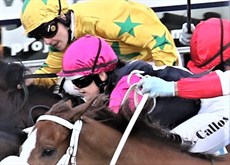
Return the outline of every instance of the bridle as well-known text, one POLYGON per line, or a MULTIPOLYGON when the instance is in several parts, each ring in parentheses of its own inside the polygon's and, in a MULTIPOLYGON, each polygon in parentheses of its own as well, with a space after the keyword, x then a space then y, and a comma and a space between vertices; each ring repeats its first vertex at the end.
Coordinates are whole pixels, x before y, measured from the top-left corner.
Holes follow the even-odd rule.
POLYGON ((44 120, 48 121, 52 121, 61 125, 71 130, 72 130, 71 138, 70 141, 69 146, 66 151, 66 152, 58 162, 57 164, 66 165, 70 164, 69 163, 69 161, 71 165, 76 165, 76 157, 78 145, 79 138, 80 132, 82 128, 82 120, 80 119, 78 120, 73 124, 66 120, 62 118, 52 115, 42 115, 37 119, 37 123, 39 121, 44 121, 44 120))

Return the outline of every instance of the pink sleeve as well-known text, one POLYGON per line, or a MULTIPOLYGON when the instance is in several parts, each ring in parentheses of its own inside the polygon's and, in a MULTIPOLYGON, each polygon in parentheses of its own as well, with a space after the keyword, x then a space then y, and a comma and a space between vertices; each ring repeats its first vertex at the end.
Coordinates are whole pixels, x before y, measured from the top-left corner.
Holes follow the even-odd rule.
POLYGON ((222 96, 223 94, 221 80, 217 72, 212 72, 200 78, 184 78, 177 82, 177 88, 178 96, 186 98, 209 98, 218 96, 222 96))
MULTIPOLYGON (((119 81, 113 90, 110 96, 109 106, 111 110, 115 113, 118 113, 123 99, 126 93, 130 86, 127 82, 127 77, 129 76, 123 76, 119 81)), ((134 111, 135 110, 134 99, 134 92, 132 91, 129 96, 128 98, 129 102, 130 109, 134 111)), ((133 75, 130 80, 130 82, 131 84, 136 83, 141 79, 135 75, 133 75)), ((138 98, 139 103, 142 97, 142 96, 139 95, 138 98)))

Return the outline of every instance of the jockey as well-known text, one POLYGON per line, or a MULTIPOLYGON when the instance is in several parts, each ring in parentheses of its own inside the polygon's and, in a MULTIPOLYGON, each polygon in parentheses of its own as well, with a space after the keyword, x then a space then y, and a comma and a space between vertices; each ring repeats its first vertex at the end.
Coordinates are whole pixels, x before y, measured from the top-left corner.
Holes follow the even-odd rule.
MULTIPOLYGON (((120 61, 110 45, 101 38, 96 37, 89 35, 85 36, 80 38, 74 42, 69 46, 64 54, 62 66, 63 66, 63 70, 59 74, 59 76, 64 77, 68 80, 71 80, 74 85, 75 89, 79 91, 86 101, 96 96, 101 93, 104 93, 110 95, 110 99, 109 106, 113 111, 117 113, 120 107, 123 96, 124 97, 126 90, 123 89, 129 89, 129 85, 127 83, 127 76, 122 77, 124 75, 132 70, 133 66, 137 69, 144 69, 149 74, 152 70, 152 66, 144 61, 136 61, 134 65, 130 65, 130 67, 125 67, 125 70, 119 68, 123 68, 127 63, 120 61), (112 93, 115 92, 115 94, 112 93)), ((140 80, 140 78, 133 76, 131 81, 134 83, 140 80)), ((131 107, 134 105, 130 105, 131 107)), ((132 98, 129 99, 132 100, 132 98)))
MULTIPOLYGON (((33 37, 37 39, 43 39, 46 45, 50 45, 48 56, 43 66, 34 73, 58 73, 62 67, 62 63, 63 53, 70 43, 82 36, 89 34, 103 38, 110 44, 118 57, 126 61, 138 59, 150 62, 157 66, 166 65, 178 65, 179 62, 178 55, 173 39, 167 28, 162 24, 152 9, 139 3, 128 1, 95 1, 81 2, 68 6, 66 0, 48 0, 44 1, 40 0, 32 0, 28 1, 24 1, 21 14, 21 21, 26 33, 29 37, 33 37)), ((34 79, 33 82, 27 82, 48 87, 56 83, 58 79, 34 79)))
POLYGON ((220 19, 212 18, 197 25, 196 29, 193 34, 191 41, 191 61, 189 61, 188 66, 189 70, 196 74, 207 72, 204 76, 196 79, 190 78, 181 79, 180 81, 176 82, 166 82, 155 77, 149 77, 142 81, 139 85, 143 87, 142 92, 144 93, 149 92, 152 97, 159 96, 178 96, 188 98, 208 98, 217 96, 228 95, 230 94, 230 86, 229 88, 230 80, 230 75, 229 71, 227 71, 230 65, 230 21, 226 20, 222 20, 223 26, 223 51, 220 47, 221 39, 221 32, 220 19), (212 70, 213 72, 207 73, 212 70))
POLYGON ((139 87, 142 88, 142 93, 149 92, 151 97, 164 96, 178 96, 188 98, 209 98, 201 100, 201 108, 198 114, 175 128, 171 131, 180 135, 184 138, 188 140, 194 141, 195 145, 191 148, 190 152, 198 152, 215 153, 221 148, 229 144, 230 144, 230 126, 229 121, 230 111, 230 72, 229 68, 230 56, 230 22, 227 20, 215 18, 210 19, 202 22, 197 25, 193 33, 191 40, 191 60, 188 64, 188 67, 192 72, 197 73, 207 72, 204 76, 197 78, 184 78, 176 82, 168 82, 159 78, 153 77, 148 77, 139 82, 139 87), (221 97, 214 97, 219 96, 221 97))
MULTIPOLYGON (((130 62, 126 62, 120 61, 115 53, 111 47, 104 39, 89 35, 87 35, 80 38, 71 44, 67 49, 64 54, 62 66, 63 66, 63 70, 58 74, 62 77, 65 77, 66 81, 71 81, 74 85, 74 89, 79 91, 83 96, 85 100, 89 100, 91 97, 95 97, 99 94, 103 93, 109 96, 109 101, 108 105, 113 112, 118 113, 120 108, 122 104, 123 99, 126 93, 132 84, 136 83, 141 79, 138 75, 130 73, 134 70, 144 71, 145 73, 143 75, 147 74, 151 75, 159 72, 153 70, 152 66, 146 62, 141 60, 138 60, 130 62), (128 81, 129 78, 130 84, 128 81)), ((173 114, 175 121, 172 120, 172 115, 167 116, 165 113, 170 114, 166 110, 164 111, 160 105, 164 103, 165 108, 168 110, 168 105, 165 104, 166 102, 160 100, 155 108, 157 109, 157 115, 162 114, 157 118, 167 125, 173 125, 175 128, 175 123, 180 124, 176 121, 187 120, 181 115, 173 114), (160 119, 165 118, 162 120, 160 119)), ((197 104, 197 100, 193 100, 183 99, 183 103, 180 105, 186 105, 181 108, 176 108, 180 111, 184 112, 184 107, 187 107, 189 113, 196 114, 200 107, 200 104, 197 104)), ((128 98, 129 102, 129 106, 133 111, 135 110, 134 93, 132 90, 128 98)), ((176 99, 171 100, 171 103, 175 104, 175 101, 181 102, 181 98, 176 99)), ((165 75, 174 71, 173 70, 169 70, 162 74, 165 75)), ((137 100, 140 101, 142 97, 140 94, 137 100)), ((151 118, 157 119, 152 116, 154 115, 151 114, 151 118)), ((187 115, 191 116, 190 114, 187 115)))

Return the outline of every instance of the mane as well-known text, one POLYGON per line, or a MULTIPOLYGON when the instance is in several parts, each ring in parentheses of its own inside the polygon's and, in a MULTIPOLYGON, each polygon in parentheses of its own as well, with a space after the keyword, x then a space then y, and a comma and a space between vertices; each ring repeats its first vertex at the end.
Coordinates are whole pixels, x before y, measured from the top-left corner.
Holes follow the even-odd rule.
MULTIPOLYGON (((181 136, 177 134, 170 132, 166 127, 162 127, 157 121, 153 123, 153 122, 149 121, 147 114, 151 108, 153 104, 152 99, 149 99, 144 107, 131 132, 130 136, 141 138, 146 140, 142 140, 142 143, 150 143, 154 145, 157 141, 166 145, 171 146, 190 155, 204 159, 211 160, 215 160, 220 159, 213 154, 193 153, 189 152, 189 150, 192 146, 192 142, 190 141, 183 140, 181 136)), ((108 96, 101 95, 94 101, 92 106, 86 111, 84 115, 94 119, 103 123, 119 131, 123 134, 133 114, 128 101, 121 107, 118 114, 113 113, 108 107, 107 103, 109 100, 108 96)))
MULTIPOLYGON (((221 160, 221 158, 212 154, 198 153, 192 153, 188 151, 192 146, 192 142, 184 140, 179 134, 171 133, 169 129, 165 127, 160 126, 160 125, 157 121, 155 122, 149 121, 147 114, 151 109, 153 105, 153 100, 149 99, 146 103, 139 116, 133 128, 130 136, 135 136, 139 138, 143 138, 146 140, 142 141, 143 143, 147 141, 151 143, 154 142, 153 146, 157 141, 160 143, 171 146, 192 156, 193 156, 208 160, 221 160)), ((94 104, 94 106, 85 113, 90 117, 90 116, 97 120, 102 122, 109 126, 121 131, 122 135, 123 134, 133 114, 133 112, 130 107, 128 101, 121 107, 118 114, 113 113, 106 105, 108 101, 108 96, 101 95, 94 104), (95 107, 100 107, 96 109, 95 107)))
MULTIPOLYGON (((148 100, 142 111, 133 128, 131 133, 132 135, 140 138, 144 138, 148 141, 152 141, 152 139, 158 140, 162 142, 163 141, 169 145, 172 145, 184 151, 188 151, 188 150, 191 146, 191 142, 187 142, 183 143, 182 139, 179 135, 171 133, 170 133, 168 129, 161 126, 158 122, 150 123, 147 116, 147 113, 152 105, 152 100, 148 100)), ((94 106, 92 106, 88 109, 84 115, 85 115, 96 120, 101 122, 113 128, 119 130, 123 134, 133 114, 128 101, 120 108, 119 113, 114 113, 106 106, 108 99, 109 98, 101 94, 94 103, 94 106)))

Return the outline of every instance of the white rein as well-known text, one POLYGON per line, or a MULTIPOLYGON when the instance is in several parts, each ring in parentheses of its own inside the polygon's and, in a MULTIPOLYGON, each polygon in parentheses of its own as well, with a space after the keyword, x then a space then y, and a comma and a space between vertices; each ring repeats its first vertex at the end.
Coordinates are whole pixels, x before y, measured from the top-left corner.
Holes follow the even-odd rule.
MULTIPOLYGON (((113 156, 111 162, 110 160, 110 165, 115 165, 118 159, 125 144, 132 129, 143 108, 149 96, 149 93, 144 94, 139 104, 138 103, 138 95, 136 94, 140 93, 139 89, 137 87, 137 83, 133 83, 129 88, 124 97, 121 105, 123 105, 126 100, 127 100, 129 95, 130 95, 131 91, 134 90, 134 101, 136 108, 133 115, 132 116, 131 120, 130 120, 128 125, 119 143, 113 156)), ((130 81, 132 75, 135 74, 140 77, 143 78, 143 76, 139 74, 144 72, 143 71, 135 70, 131 72, 128 77, 127 82, 129 85, 131 84, 130 81)), ((156 101, 154 97, 154 103, 152 108, 149 113, 154 109, 156 101)))

